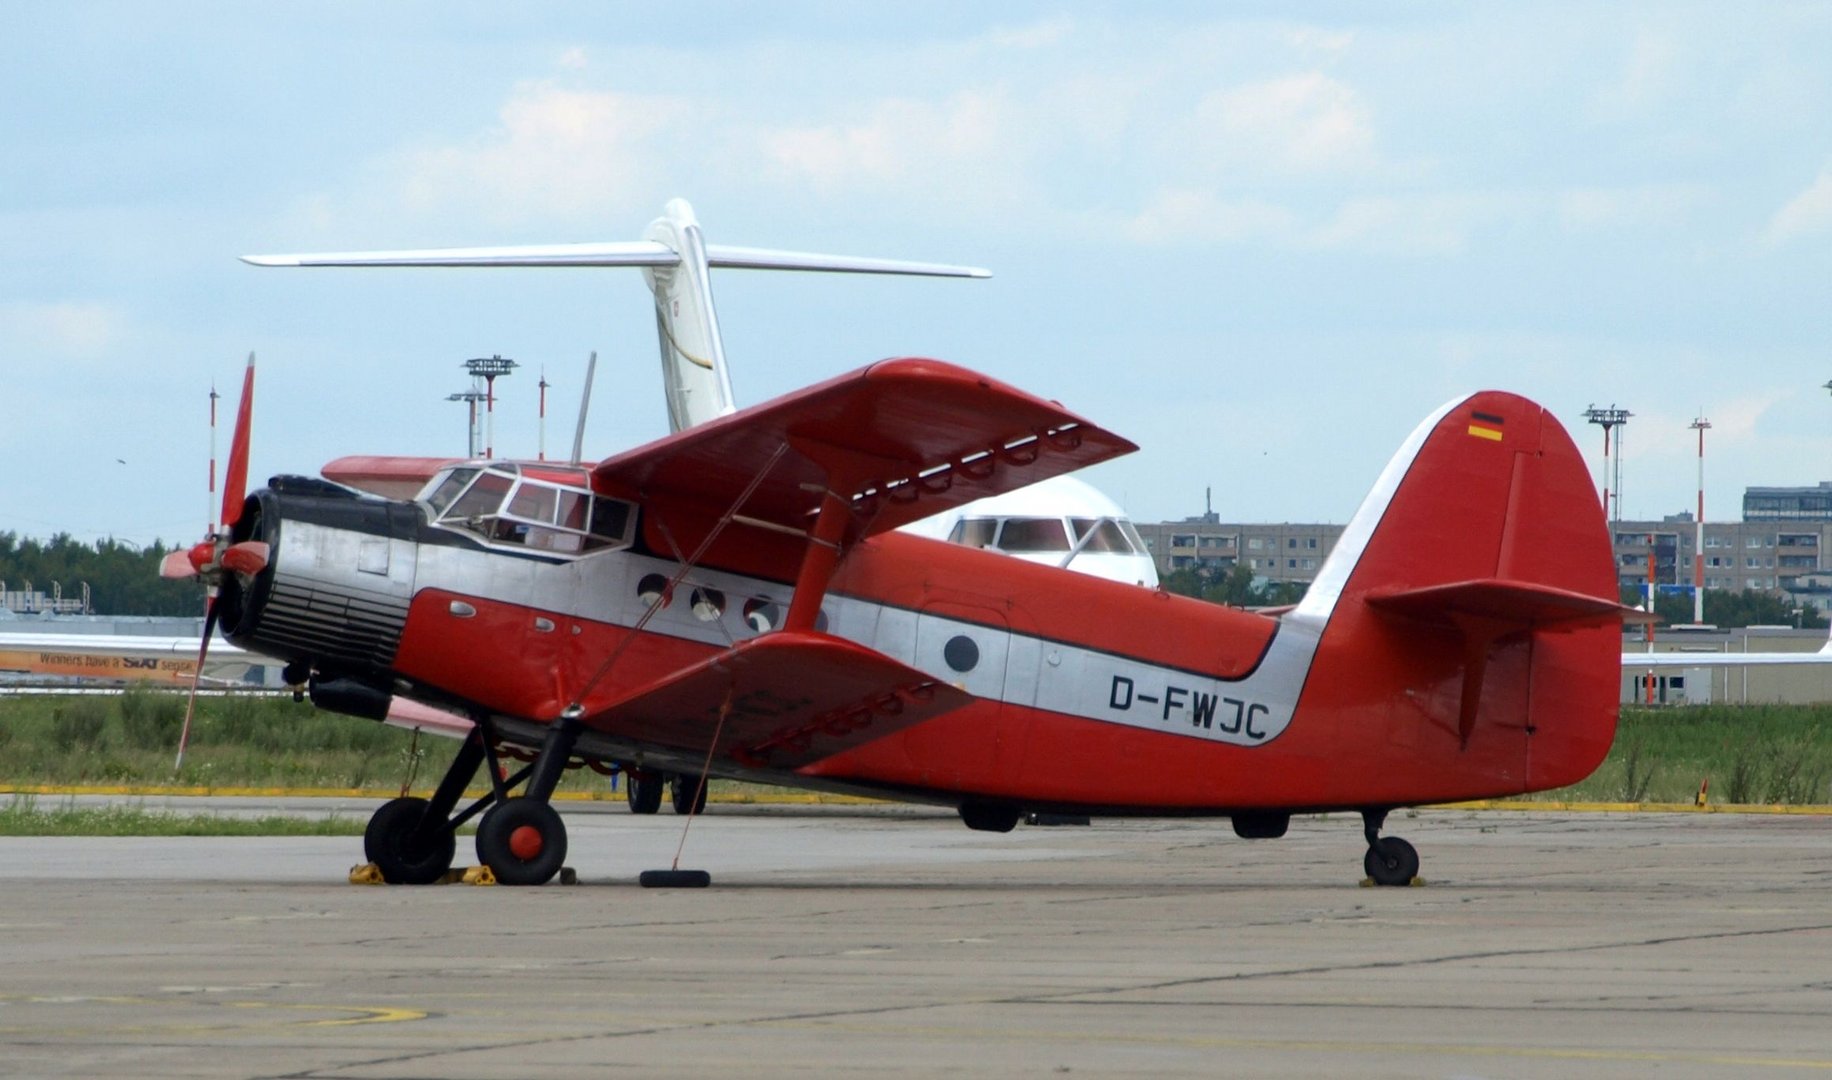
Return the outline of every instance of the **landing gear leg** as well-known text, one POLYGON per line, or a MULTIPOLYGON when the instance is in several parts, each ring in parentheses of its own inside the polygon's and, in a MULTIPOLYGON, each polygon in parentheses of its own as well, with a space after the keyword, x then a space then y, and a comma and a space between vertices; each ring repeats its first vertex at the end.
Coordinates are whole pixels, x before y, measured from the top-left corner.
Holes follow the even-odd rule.
POLYGON ((1416 878, 1419 867, 1419 856, 1411 844, 1398 837, 1383 837, 1379 835, 1388 811, 1384 808, 1363 810, 1364 834, 1368 844, 1367 854, 1364 858, 1364 871, 1375 884, 1385 886, 1408 886, 1416 878))
POLYGON ((562 820, 548 803, 577 741, 581 729, 577 718, 564 715, 551 724, 523 795, 501 800, 480 822, 475 844, 480 861, 489 867, 499 883, 514 885, 540 885, 551 879, 563 866, 568 841, 562 820))
POLYGON ((365 831, 364 843, 365 857, 379 868, 384 880, 392 884, 428 884, 438 881, 451 867, 455 853, 454 825, 450 814, 486 754, 486 736, 481 726, 464 742, 430 801, 410 796, 392 800, 376 810, 365 831))

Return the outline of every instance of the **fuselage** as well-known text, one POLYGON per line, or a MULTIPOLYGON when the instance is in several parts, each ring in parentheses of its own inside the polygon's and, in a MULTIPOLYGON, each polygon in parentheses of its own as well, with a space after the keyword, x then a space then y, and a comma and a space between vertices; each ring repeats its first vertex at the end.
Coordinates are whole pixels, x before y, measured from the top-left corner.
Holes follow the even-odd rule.
MULTIPOLYGON (((1504 679, 1475 740, 1433 737, 1455 723, 1460 654, 1420 629, 1334 616, 1334 599, 1273 618, 895 532, 862 539, 845 554, 822 604, 819 627, 958 686, 974 697, 968 705, 791 771, 715 759, 714 774, 951 802, 972 799, 1120 812, 1219 813, 1248 808, 1318 809, 1492 796, 1565 782, 1564 773, 1595 766, 1552 755, 1534 771, 1527 660, 1556 665, 1566 649, 1582 671, 1596 643, 1579 634, 1534 635, 1490 665, 1504 679), (1395 676, 1427 689, 1399 694, 1395 676)), ((303 484, 258 493, 252 523, 275 548, 268 572, 231 602, 224 621, 232 641, 314 669, 319 676, 491 717, 505 738, 532 745, 569 704, 592 714, 675 672, 780 626, 794 591, 780 536, 737 525, 682 577, 668 522, 645 518, 641 506, 574 505, 567 525, 566 488, 586 498, 585 481, 497 482, 482 514, 470 493, 492 473, 472 466, 466 492, 442 498, 441 474, 417 502, 385 501, 303 484)), ((694 754, 588 730, 577 753, 661 768, 699 768, 694 754)))

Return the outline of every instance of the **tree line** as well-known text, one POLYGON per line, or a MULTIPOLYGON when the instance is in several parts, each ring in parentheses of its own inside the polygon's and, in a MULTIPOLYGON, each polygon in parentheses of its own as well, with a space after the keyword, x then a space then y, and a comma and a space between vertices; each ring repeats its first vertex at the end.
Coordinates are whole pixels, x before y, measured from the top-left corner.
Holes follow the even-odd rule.
POLYGON ((0 579, 9 591, 37 590, 50 597, 59 585, 66 600, 80 597, 83 585, 88 584, 93 612, 106 615, 199 616, 203 609, 203 591, 195 581, 161 579, 158 564, 171 549, 158 541, 144 547, 106 537, 91 544, 78 541, 66 533, 56 533, 45 541, 7 531, 0 531, 0 579))

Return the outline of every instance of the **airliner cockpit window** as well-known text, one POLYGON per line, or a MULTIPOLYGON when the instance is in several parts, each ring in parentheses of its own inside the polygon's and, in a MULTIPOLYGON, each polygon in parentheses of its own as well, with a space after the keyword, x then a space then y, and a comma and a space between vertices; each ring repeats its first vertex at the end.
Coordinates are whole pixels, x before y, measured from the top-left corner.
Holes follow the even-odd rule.
POLYGON ((948 538, 951 543, 977 548, 991 547, 996 538, 999 523, 997 518, 963 519, 955 524, 948 538))
POLYGON ((1133 549, 1120 525, 1112 518, 1091 519, 1087 518, 1074 518, 1072 522, 1082 551, 1089 553, 1131 553, 1133 549))
POLYGON ((1062 520, 1058 518, 1010 518, 1005 521, 998 540, 999 549, 1008 552, 1067 552, 1071 546, 1062 520))

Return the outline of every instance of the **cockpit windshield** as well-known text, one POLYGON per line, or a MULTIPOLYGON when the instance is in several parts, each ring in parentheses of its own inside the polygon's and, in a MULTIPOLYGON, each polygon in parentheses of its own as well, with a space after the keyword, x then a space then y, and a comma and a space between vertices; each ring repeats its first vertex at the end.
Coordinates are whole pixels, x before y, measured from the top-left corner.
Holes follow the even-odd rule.
POLYGON ((1074 549, 1077 553, 1138 555, 1148 550, 1129 520, 1108 517, 1063 519, 1038 517, 964 518, 956 523, 948 539, 954 543, 1018 554, 1067 553, 1074 549))
POLYGON ((499 462, 486 465, 456 465, 434 476, 418 498, 436 525, 470 532, 493 544, 517 546, 565 554, 580 554, 628 546, 634 507, 622 501, 592 494, 584 469, 499 462))

